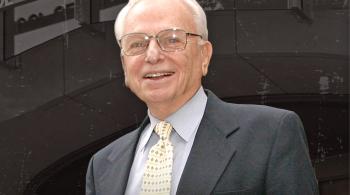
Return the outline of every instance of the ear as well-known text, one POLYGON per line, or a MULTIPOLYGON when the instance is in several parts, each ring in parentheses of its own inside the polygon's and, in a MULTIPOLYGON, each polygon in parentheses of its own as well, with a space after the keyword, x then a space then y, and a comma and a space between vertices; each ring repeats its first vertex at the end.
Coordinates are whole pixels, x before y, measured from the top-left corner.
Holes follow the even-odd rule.
POLYGON ((202 75, 205 76, 207 75, 208 71, 208 69, 210 61, 212 54, 212 45, 209 41, 205 41, 204 45, 203 43, 201 47, 202 63, 202 75))
POLYGON ((129 87, 128 86, 128 81, 126 72, 126 68, 124 60, 124 54, 123 56, 122 52, 120 52, 120 57, 122 65, 122 66, 124 73, 124 80, 125 86, 129 87))

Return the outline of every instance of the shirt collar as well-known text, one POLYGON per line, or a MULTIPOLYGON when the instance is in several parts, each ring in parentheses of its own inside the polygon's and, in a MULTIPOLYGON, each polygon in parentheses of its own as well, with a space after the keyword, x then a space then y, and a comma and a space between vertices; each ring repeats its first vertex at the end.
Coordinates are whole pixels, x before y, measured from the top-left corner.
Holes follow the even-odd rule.
POLYGON ((203 116, 207 100, 207 97, 202 87, 200 87, 200 88, 194 96, 177 111, 171 115, 165 120, 169 122, 170 122, 175 130, 180 136, 183 139, 187 142, 188 142, 191 136, 196 130, 203 116))
MULTIPOLYGON (((204 114, 205 108, 207 101, 207 97, 202 86, 201 86, 194 96, 179 109, 164 120, 171 124, 178 135, 184 140, 188 142, 192 134, 195 133, 204 114)), ((151 114, 148 109, 148 114, 150 121, 149 125, 142 133, 140 142, 139 149, 143 149, 149 140, 152 134, 153 130, 155 126, 160 120, 155 117, 151 114)))

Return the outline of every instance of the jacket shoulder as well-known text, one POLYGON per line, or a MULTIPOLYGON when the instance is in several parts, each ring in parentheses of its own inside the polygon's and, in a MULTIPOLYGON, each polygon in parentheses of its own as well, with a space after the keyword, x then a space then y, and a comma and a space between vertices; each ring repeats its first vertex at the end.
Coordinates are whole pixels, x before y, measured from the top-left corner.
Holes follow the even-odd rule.
POLYGON ((231 108, 232 111, 240 112, 241 115, 261 116, 270 117, 279 117, 283 115, 294 113, 294 112, 289 110, 273 107, 264 105, 246 104, 242 104, 228 103, 224 102, 231 108))
POLYGON ((241 121, 252 119, 259 119, 257 118, 274 120, 279 119, 284 116, 291 114, 296 114, 292 111, 263 105, 247 104, 239 104, 226 102, 218 98, 215 94, 210 91, 206 91, 208 92, 208 96, 207 111, 212 114, 219 114, 220 118, 227 117, 234 117, 241 121))
POLYGON ((228 126, 238 126, 242 129, 252 131, 271 132, 276 130, 283 124, 287 121, 300 121, 299 117, 292 111, 287 110, 263 105, 245 104, 228 103, 220 99, 216 96, 211 91, 207 91, 208 93, 208 100, 206 110, 206 117, 212 122, 221 127, 224 126, 219 123, 224 123, 228 126))
MULTIPOLYGON (((138 136, 138 128, 118 138, 104 147, 97 151, 94 155, 94 160, 96 161, 107 158, 109 156, 113 154, 117 150, 119 150, 123 148, 128 148, 123 146, 131 145, 130 146, 130 148, 133 143, 132 140, 136 137, 138 136)), ((121 152, 123 151, 118 151, 121 152)))
POLYGON ((240 113, 235 115, 241 123, 245 124, 246 123, 254 124, 255 123, 262 124, 279 125, 279 123, 287 117, 295 117, 299 119, 299 118, 295 112, 288 110, 273 107, 262 105, 246 104, 242 104, 226 103, 233 113, 240 113))

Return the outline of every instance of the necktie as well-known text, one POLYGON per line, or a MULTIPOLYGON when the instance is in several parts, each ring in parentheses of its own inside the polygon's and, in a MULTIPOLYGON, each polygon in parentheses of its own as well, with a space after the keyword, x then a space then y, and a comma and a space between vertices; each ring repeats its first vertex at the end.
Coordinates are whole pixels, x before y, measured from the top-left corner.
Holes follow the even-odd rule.
POLYGON ((142 183, 141 191, 141 195, 170 195, 171 180, 171 176, 173 159, 173 147, 169 139, 172 127, 168 122, 162 121, 157 124, 155 128, 155 132, 159 135, 159 141, 155 145, 151 147, 148 157, 142 183))

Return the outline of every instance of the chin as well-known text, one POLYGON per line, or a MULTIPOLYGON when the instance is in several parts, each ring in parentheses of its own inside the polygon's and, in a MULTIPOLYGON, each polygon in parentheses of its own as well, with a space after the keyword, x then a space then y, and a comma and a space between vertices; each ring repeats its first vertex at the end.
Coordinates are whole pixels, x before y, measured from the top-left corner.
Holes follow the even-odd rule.
POLYGON ((158 90, 155 90, 148 92, 145 94, 144 95, 144 102, 149 103, 158 103, 167 102, 172 99, 173 99, 174 93, 173 93, 169 91, 158 90))

